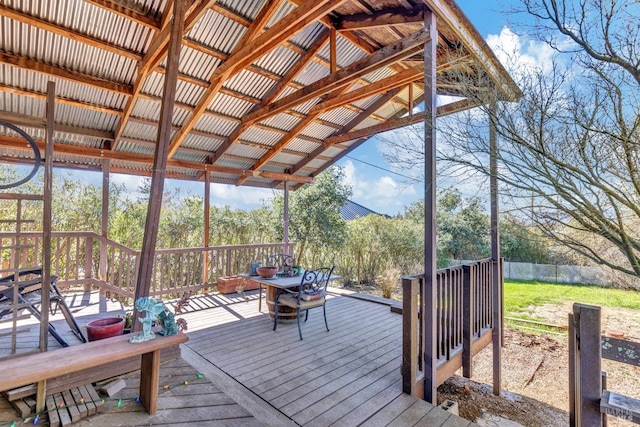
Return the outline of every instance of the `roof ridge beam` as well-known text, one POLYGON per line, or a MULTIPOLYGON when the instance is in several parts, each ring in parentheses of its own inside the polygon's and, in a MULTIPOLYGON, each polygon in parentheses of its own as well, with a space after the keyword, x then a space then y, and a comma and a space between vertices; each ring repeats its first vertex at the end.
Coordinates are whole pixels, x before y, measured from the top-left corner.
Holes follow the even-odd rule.
POLYGON ((424 8, 420 6, 411 9, 401 8, 393 8, 384 10, 376 11, 372 13, 360 13, 343 17, 335 22, 335 27, 337 31, 350 31, 376 27, 412 23, 424 23, 424 8))

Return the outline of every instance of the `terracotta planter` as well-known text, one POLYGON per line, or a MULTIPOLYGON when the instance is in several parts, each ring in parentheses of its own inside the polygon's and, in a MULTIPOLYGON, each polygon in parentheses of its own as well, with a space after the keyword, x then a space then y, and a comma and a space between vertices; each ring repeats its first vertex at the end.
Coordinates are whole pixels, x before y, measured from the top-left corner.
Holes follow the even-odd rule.
POLYGON ((124 330, 124 318, 106 318, 89 322, 86 326, 87 332, 87 337, 90 342, 120 335, 122 335, 124 330))

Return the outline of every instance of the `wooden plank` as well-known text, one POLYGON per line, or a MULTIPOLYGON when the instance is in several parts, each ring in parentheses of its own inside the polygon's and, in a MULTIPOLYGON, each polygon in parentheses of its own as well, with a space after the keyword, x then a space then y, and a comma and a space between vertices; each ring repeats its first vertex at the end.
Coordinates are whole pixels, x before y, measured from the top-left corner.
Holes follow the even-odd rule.
POLYGON ((60 419, 57 410, 56 404, 53 396, 48 396, 46 399, 46 408, 48 412, 49 426, 52 427, 60 427, 60 419))
POLYGON ((640 343, 636 342, 623 340, 611 337, 603 336, 601 339, 602 357, 606 359, 612 360, 634 366, 640 366, 640 343))
POLYGON ((81 419, 80 412, 78 408, 74 399, 69 390, 65 390, 60 393, 64 402, 65 407, 68 411, 72 424, 78 421, 81 419))
POLYGON ((57 414, 60 420, 60 424, 63 426, 71 425, 71 419, 65 405, 64 399, 60 392, 52 395, 55 405, 57 414))
POLYGON ((159 350, 142 355, 141 375, 140 386, 140 401, 149 414, 154 414, 157 409, 157 402, 159 382, 159 367, 160 359, 159 350))
POLYGON ((69 390, 77 409, 79 413, 80 418, 86 418, 89 414, 88 408, 84 398, 79 387, 74 387, 69 390))
POLYGON ((604 389, 600 403, 600 412, 637 424, 640 424, 640 400, 622 395, 604 389))
POLYGON ((407 409, 417 402, 415 398, 406 394, 402 394, 384 407, 380 408, 372 417, 360 425, 362 427, 379 427, 386 426, 403 413, 407 409))
POLYGON ((143 343, 133 344, 128 342, 129 336, 125 335, 65 348, 53 350, 46 353, 33 354, 26 357, 20 357, 3 361, 3 374, 0 378, 0 390, 7 390, 44 379, 48 379, 76 372, 109 362, 121 360, 144 353, 154 351, 161 348, 181 344, 189 339, 182 332, 168 337, 158 336, 154 339, 143 343), (69 359, 74 360, 74 364, 67 363, 69 359))

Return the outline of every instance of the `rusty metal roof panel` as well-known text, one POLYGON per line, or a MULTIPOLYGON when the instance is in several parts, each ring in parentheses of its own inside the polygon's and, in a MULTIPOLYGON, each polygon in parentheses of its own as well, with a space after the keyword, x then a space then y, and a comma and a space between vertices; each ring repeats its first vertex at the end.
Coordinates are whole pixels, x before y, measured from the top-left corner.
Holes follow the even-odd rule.
POLYGON ((306 86, 311 84, 320 79, 329 75, 329 69, 323 65, 316 62, 312 60, 295 78, 295 82, 306 86))
POLYGON ((261 148, 254 146, 247 145, 241 144, 234 144, 227 151, 228 154, 247 158, 256 159, 260 159, 267 152, 269 147, 261 148))
POLYGON ((302 120, 298 118, 289 114, 280 113, 262 121, 261 123, 267 126, 273 127, 285 131, 290 131, 302 120))
POLYGON ((292 110, 298 113, 304 114, 308 114, 311 109, 322 100, 319 97, 317 98, 313 98, 309 100, 306 102, 296 105, 292 110))
POLYGON ((289 40, 294 44, 306 50, 308 50, 318 38, 325 30, 324 25, 318 22, 314 22, 306 27, 301 31, 296 34, 289 40))
POLYGON ((348 109, 344 107, 340 107, 335 109, 328 111, 319 116, 320 119, 343 126, 348 123, 359 115, 358 113, 352 110, 348 109))
POLYGON ((232 52, 234 48, 247 30, 244 26, 224 16, 211 10, 207 10, 203 17, 198 21, 188 33, 187 37, 228 54, 232 52))
POLYGON ((133 60, 77 41, 28 25, 15 21, 3 16, 0 20, 0 33, 6 35, 0 39, 0 50, 65 69, 107 80, 129 84, 135 73, 137 63, 133 60))
POLYGON ((133 141, 123 136, 119 143, 118 147, 118 151, 137 154, 153 156, 155 148, 155 143, 152 141, 141 142, 139 141, 133 141))
POLYGON ((255 98, 262 99, 266 94, 276 83, 271 79, 247 70, 242 70, 225 82, 224 87, 255 98))
POLYGON ((240 118, 250 111, 254 107, 253 103, 221 93, 218 93, 207 108, 213 111, 224 113, 233 117, 240 118))
POLYGON ((336 132, 336 129, 316 122, 309 124, 303 131, 302 134, 319 139, 324 139, 336 132))
POLYGON ((271 146, 275 145, 281 138, 282 140, 283 135, 279 133, 258 128, 254 127, 251 127, 241 134, 241 138, 246 141, 258 143, 271 146))
MULTIPOLYGON (((55 113, 55 122, 81 127, 107 131, 110 131, 114 129, 119 120, 118 116, 103 113, 91 110, 63 104, 56 104, 55 113)), ((43 115, 45 115, 44 110, 46 104, 42 101, 43 115)))
POLYGON ((307 153, 311 152, 317 148, 321 144, 305 139, 295 137, 286 147, 287 149, 303 153, 307 153))
POLYGON ((111 91, 101 90, 91 86, 65 80, 27 70, 12 67, 7 64, 0 64, 0 82, 7 86, 21 88, 37 92, 41 94, 46 94, 47 86, 47 81, 54 81, 56 85, 56 97, 65 98, 75 100, 81 100, 90 104, 101 105, 111 108, 122 109, 128 97, 122 94, 117 94, 111 91))
POLYGON ((220 59, 194 49, 182 45, 179 66, 179 72, 191 77, 206 81, 210 79, 213 72, 222 62, 220 59))
POLYGON ((223 142, 222 140, 215 138, 208 137, 204 135, 199 135, 189 134, 185 139, 181 146, 187 148, 191 148, 209 152, 214 152, 223 142))
POLYGON ((138 99, 136 102, 132 112, 132 116, 142 118, 158 122, 157 121, 159 120, 161 107, 161 103, 146 99, 138 99))
POLYGON ((199 119, 195 126, 195 128, 203 131, 226 137, 230 136, 233 133, 237 126, 236 124, 230 121, 226 120, 210 115, 202 115, 199 119))
MULTIPOLYGON (((345 38, 338 34, 336 40, 337 66, 340 68, 347 66, 354 62, 367 56, 367 54, 345 38)), ((326 60, 328 62, 330 58, 330 46, 327 42, 319 52, 319 56, 326 60)))
POLYGON ((283 76, 300 57, 297 53, 283 46, 278 46, 255 61, 254 64, 269 71, 278 75, 283 76))

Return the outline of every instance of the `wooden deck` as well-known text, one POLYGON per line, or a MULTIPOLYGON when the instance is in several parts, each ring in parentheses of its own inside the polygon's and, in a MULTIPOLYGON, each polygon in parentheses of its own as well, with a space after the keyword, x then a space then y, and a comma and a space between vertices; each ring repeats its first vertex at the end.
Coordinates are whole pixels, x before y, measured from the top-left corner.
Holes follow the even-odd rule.
MULTIPOLYGON (((304 340, 300 342, 296 324, 279 324, 277 332, 272 330, 273 322, 266 313, 258 313, 258 292, 249 292, 246 299, 235 294, 229 296, 209 294, 192 298, 188 312, 180 315, 188 321, 190 341, 182 348, 182 359, 162 367, 161 385, 178 383, 198 372, 204 374, 205 379, 188 381, 189 385, 172 388, 160 396, 158 413, 150 417, 134 400, 124 400, 120 408, 113 402, 106 403, 107 413, 91 417, 78 425, 208 425, 341 426, 468 426, 472 423, 403 393, 401 389, 401 316, 390 311, 389 306, 347 297, 331 297, 326 304, 330 333, 325 330, 321 310, 311 310, 308 323, 303 325, 304 340)), ((88 318, 78 320, 83 325, 107 308, 119 309, 84 295, 87 307, 74 306, 77 314, 84 314, 88 318)), ((124 399, 135 398, 137 384, 135 376, 127 379, 127 388, 116 395, 124 399)), ((78 304, 84 299, 76 296, 78 304)))

